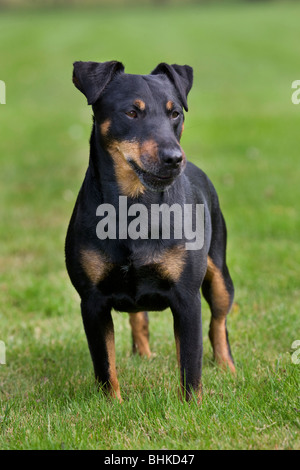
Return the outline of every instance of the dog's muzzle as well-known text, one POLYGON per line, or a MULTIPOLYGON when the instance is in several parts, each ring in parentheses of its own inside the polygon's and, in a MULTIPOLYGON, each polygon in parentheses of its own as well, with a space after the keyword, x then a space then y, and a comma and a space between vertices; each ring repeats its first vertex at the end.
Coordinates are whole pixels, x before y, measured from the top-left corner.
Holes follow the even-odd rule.
POLYGON ((154 165, 153 163, 147 164, 148 163, 146 158, 141 158, 145 168, 141 168, 134 160, 129 159, 128 162, 134 170, 142 183, 145 187, 153 191, 163 191, 173 184, 177 177, 181 174, 185 167, 186 163, 186 158, 184 153, 181 148, 178 149, 164 150, 159 153, 159 159, 154 165))

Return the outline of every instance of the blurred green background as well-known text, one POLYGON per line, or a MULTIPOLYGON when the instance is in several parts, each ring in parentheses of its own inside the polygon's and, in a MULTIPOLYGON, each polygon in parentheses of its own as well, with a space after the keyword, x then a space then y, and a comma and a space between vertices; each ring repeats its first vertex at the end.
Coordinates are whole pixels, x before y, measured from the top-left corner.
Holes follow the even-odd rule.
MULTIPOLYGON (((236 289, 237 306, 229 318, 232 348, 239 370, 256 371, 251 385, 255 386, 257 367, 262 371, 284 360, 299 374, 299 366, 290 363, 291 342, 300 339, 299 322, 300 296, 299 276, 300 254, 299 246, 300 222, 298 203, 300 199, 300 175, 299 154, 300 106, 291 103, 292 81, 300 79, 299 56, 299 28, 300 6, 298 2, 207 2, 76 2, 2 1, 0 11, 0 79, 6 83, 6 104, 0 104, 0 337, 7 347, 7 366, 0 366, 0 383, 5 397, 18 397, 19 390, 29 390, 41 372, 38 363, 48 352, 67 357, 65 344, 69 345, 71 357, 75 350, 82 351, 76 362, 75 372, 83 369, 90 378, 91 366, 79 313, 79 300, 68 279, 64 264, 64 239, 70 215, 88 163, 88 142, 91 126, 91 112, 84 97, 72 85, 72 63, 76 60, 102 61, 115 59, 123 62, 128 73, 148 74, 160 62, 188 64, 194 68, 194 85, 190 93, 182 143, 188 158, 207 172, 217 189, 229 231, 228 261, 236 289)), ((173 350, 173 333, 169 315, 153 314, 153 349, 170 355, 173 350)), ((117 353, 131 349, 127 318, 121 315, 117 323, 117 353)), ((210 347, 206 335, 204 341, 204 358, 211 357, 210 347)), ((208 329, 209 313, 204 304, 204 335, 208 329)), ((299 410, 299 394, 294 387, 294 408, 299 410)), ((287 422, 278 420, 283 430, 291 421, 290 416, 287 422)), ((265 442, 278 442, 269 435, 265 442)))

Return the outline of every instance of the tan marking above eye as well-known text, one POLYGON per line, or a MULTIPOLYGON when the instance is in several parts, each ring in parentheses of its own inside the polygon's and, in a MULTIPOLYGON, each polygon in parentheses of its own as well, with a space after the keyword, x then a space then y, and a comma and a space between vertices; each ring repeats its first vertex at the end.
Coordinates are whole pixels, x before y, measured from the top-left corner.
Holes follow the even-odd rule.
POLYGON ((170 101, 167 101, 166 105, 166 109, 169 111, 171 111, 174 105, 173 101, 169 100, 170 101))
POLYGON ((142 111, 145 110, 146 105, 144 101, 140 99, 137 99, 134 101, 134 105, 139 109, 142 111))

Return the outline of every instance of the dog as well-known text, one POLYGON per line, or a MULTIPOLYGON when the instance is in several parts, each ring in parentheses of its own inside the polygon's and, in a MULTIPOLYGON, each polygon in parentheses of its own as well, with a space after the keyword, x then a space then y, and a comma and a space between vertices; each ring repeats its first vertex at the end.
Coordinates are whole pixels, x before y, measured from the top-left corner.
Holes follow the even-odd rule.
POLYGON ((93 124, 90 141, 89 165, 72 214, 67 233, 65 246, 66 266, 71 281, 80 296, 83 323, 93 364, 96 381, 110 396, 122 401, 116 368, 113 321, 111 310, 128 312, 132 330, 133 350, 144 356, 150 357, 148 311, 160 311, 170 308, 173 316, 175 343, 180 376, 180 396, 187 401, 194 397, 201 401, 202 348, 201 291, 211 310, 209 336, 217 363, 235 373, 235 367, 230 348, 226 324, 226 318, 233 302, 234 288, 226 263, 226 227, 214 186, 204 172, 188 161, 180 143, 184 125, 184 110, 188 111, 187 97, 193 82, 193 70, 191 66, 161 63, 148 75, 125 74, 123 63, 117 61, 97 62, 76 61, 73 65, 73 83, 85 96, 93 111, 93 124), (187 235, 176 236, 175 209, 182 210, 189 207, 191 212, 185 212, 185 225, 193 218, 192 231, 197 220, 197 208, 201 208, 203 239, 201 244, 193 244, 187 235), (132 217, 141 212, 163 207, 171 209, 138 231, 138 221, 132 217), (170 218, 169 236, 161 236, 168 214, 170 218), (111 216, 101 219, 112 208, 111 216), (133 236, 128 236, 130 223, 133 236))

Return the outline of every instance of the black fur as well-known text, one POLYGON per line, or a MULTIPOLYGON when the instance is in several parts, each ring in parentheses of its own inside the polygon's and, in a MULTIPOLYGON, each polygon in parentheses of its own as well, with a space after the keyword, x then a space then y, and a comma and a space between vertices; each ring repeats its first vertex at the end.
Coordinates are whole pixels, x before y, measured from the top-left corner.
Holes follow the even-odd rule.
MULTIPOLYGON (((66 241, 66 264, 71 281, 81 297, 82 316, 97 380, 120 399, 112 370, 114 366, 108 336, 113 330, 111 309, 133 313, 143 311, 158 311, 170 307, 173 315, 183 395, 189 399, 193 391, 200 395, 202 355, 201 301, 199 289, 203 286, 203 293, 212 310, 212 318, 219 319, 227 314, 233 299, 233 286, 226 264, 226 229, 215 189, 206 175, 194 165, 186 160, 180 141, 184 118, 182 107, 187 110, 187 95, 192 86, 193 76, 191 67, 165 64, 159 64, 150 75, 127 75, 121 63, 113 61, 104 63, 87 62, 74 62, 73 82, 93 106, 94 119, 90 143, 89 165, 79 193, 69 226, 66 241), (150 210, 151 204, 193 204, 193 217, 195 204, 203 204, 205 221, 204 245, 200 250, 175 250, 185 246, 186 239, 176 240, 171 232, 170 239, 99 239, 96 234, 96 227, 99 221, 96 211, 99 204, 108 203, 116 208, 117 234, 121 215, 118 208, 119 198, 127 195, 128 208, 131 204, 141 203, 150 210), (128 171, 132 177, 138 176, 142 189, 137 195, 125 194, 118 179, 123 163, 113 159, 111 147, 119 148, 123 141, 140 145, 150 142, 154 150, 149 153, 141 151, 138 156, 120 154, 124 161, 125 169, 121 177, 125 177, 128 171), (223 290, 223 284, 230 300, 226 311, 221 311, 215 293, 223 290), (212 261, 217 274, 206 275, 208 255, 212 261), (92 258, 87 262, 82 257, 81 252, 88 252, 92 258), (146 107, 135 105, 136 100, 141 100, 146 107), (176 254, 175 267, 172 261, 172 253, 176 254), (166 108, 166 102, 172 102, 171 109, 166 108), (102 264, 97 257, 100 252, 102 264), (99 268, 99 282, 96 276, 99 268), (176 262, 179 266, 176 275, 176 262)), ((227 338, 228 361, 233 363, 227 338)))

